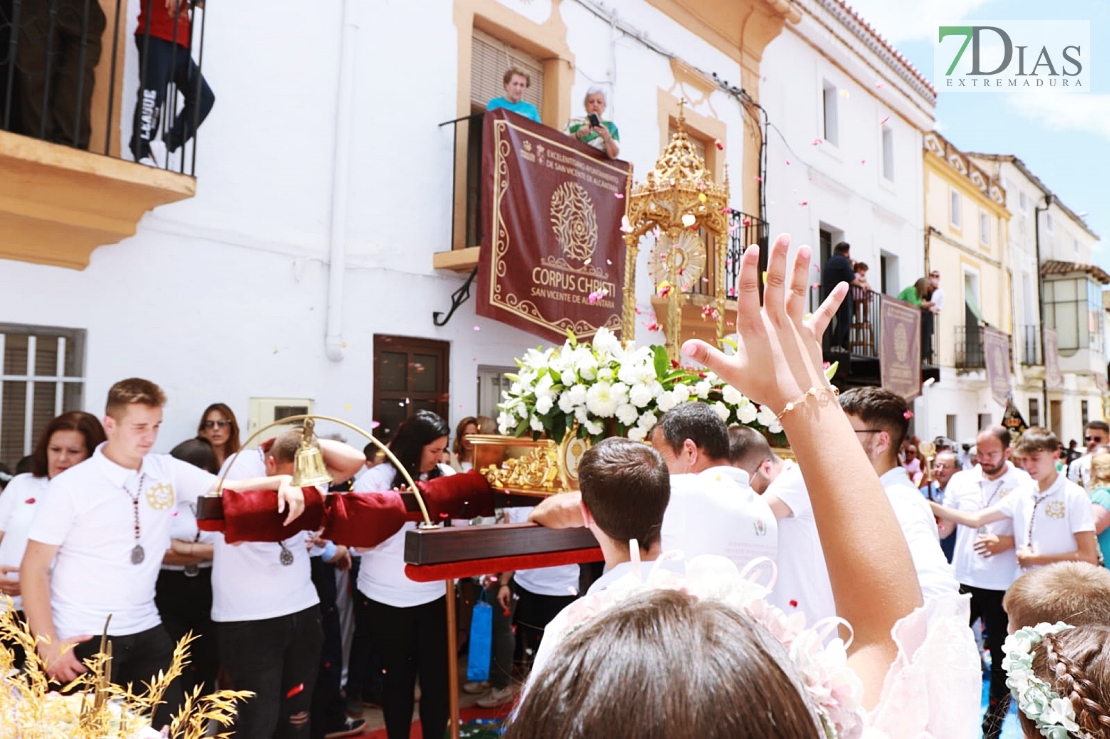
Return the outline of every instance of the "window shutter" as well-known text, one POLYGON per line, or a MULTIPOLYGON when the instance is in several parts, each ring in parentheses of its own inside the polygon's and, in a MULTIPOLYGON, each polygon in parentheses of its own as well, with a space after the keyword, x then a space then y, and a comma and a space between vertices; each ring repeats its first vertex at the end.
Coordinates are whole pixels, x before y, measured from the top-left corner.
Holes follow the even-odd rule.
POLYGON ((522 69, 530 75, 530 85, 522 98, 542 110, 543 90, 543 66, 538 60, 524 52, 501 41, 495 37, 475 27, 473 32, 471 82, 471 103, 484 108, 489 100, 504 95, 503 75, 507 69, 514 66, 522 69))

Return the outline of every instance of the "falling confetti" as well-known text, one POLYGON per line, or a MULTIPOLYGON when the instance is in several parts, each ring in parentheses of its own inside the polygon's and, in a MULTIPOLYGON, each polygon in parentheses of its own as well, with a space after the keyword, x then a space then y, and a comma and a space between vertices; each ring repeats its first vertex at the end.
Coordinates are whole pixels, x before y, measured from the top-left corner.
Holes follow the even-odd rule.
POLYGON ((889 121, 890 117, 889 115, 884 117, 879 121, 880 125, 882 125, 889 121))
POLYGON ((883 89, 881 88, 885 87, 885 83, 880 81, 876 84, 876 88, 879 89, 883 89))
POLYGON ((625 197, 623 192, 615 192, 614 195, 617 199, 622 199, 625 197))
POLYGON ((804 207, 808 205, 808 200, 804 200, 799 203, 800 206, 804 207))
POLYGON ((813 146, 817 146, 821 144, 824 140, 820 138, 816 138, 812 140, 812 144, 813 146))
POLYGON ((473 328, 474 331, 480 331, 480 326, 476 325, 473 328))
POLYGON ((584 265, 588 265, 592 262, 592 258, 589 258, 589 257, 584 260, 584 265))
POLYGON ((747 227, 751 225, 752 222, 750 217, 744 217, 741 222, 743 226, 747 227))
POLYGON ((631 233, 633 230, 627 215, 622 216, 621 225, 621 231, 624 233, 631 233))
POLYGON ((703 203, 707 202, 707 197, 704 192, 699 194, 699 201, 703 203))
POLYGON ((702 313, 703 317, 707 319, 714 320, 718 319, 720 315, 718 310, 713 306, 707 305, 702 309, 702 313))
POLYGON ((643 312, 641 308, 635 306, 634 310, 637 316, 638 315, 642 315, 643 312))
POLYGON ((755 176, 754 179, 757 182, 761 182, 763 181, 762 177, 758 176, 755 176))
POLYGON ((718 150, 723 150, 724 148, 724 144, 720 139, 716 139, 715 141, 715 145, 718 150))
POLYGON ((612 264, 612 260, 611 259, 607 259, 606 261, 607 265, 611 265, 612 264))
POLYGON ((693 215, 688 213, 683 215, 681 221, 684 226, 688 227, 692 227, 696 222, 696 217, 693 215))
POLYGON ((350 411, 352 408, 353 407, 349 404, 348 404, 344 406, 344 410, 350 411))
POLYGON ((815 290, 819 290, 820 288, 820 283, 815 282, 811 284, 811 289, 815 290))
POLYGON ((601 288, 603 289, 593 292, 588 295, 588 301, 590 304, 594 304, 600 300, 608 295, 608 290, 605 288, 601 288))
POLYGON ((653 321, 642 324, 650 331, 654 332, 661 330, 659 325, 656 321, 653 321))
POLYGON ((731 215, 732 212, 730 208, 726 207, 723 207, 720 212, 723 214, 727 215, 731 215))
POLYGON ((791 164, 791 160, 786 158, 785 163, 788 166, 792 165, 791 164))
POLYGON ((861 159, 861 164, 866 164, 866 158, 862 158, 864 159, 861 159))
POLYGON ((839 92, 840 96, 844 98, 848 98, 849 96, 849 90, 845 89, 840 89, 839 92))
POLYGON ((739 227, 737 225, 733 224, 728 228, 728 232, 730 235, 735 234, 739 227))

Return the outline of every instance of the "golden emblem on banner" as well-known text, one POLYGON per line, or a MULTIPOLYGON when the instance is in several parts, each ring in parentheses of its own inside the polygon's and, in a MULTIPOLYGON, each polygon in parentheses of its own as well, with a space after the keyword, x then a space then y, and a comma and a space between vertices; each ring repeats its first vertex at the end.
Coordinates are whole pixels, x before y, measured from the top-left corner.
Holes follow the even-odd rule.
POLYGON ((597 243, 598 229, 596 216, 592 200, 586 189, 576 182, 564 182, 552 192, 550 207, 550 220, 555 237, 563 252, 567 258, 586 263, 591 259, 597 243))
POLYGON ((895 327, 894 344, 895 354, 899 363, 903 363, 907 361, 909 346, 909 340, 905 324, 899 323, 895 327))

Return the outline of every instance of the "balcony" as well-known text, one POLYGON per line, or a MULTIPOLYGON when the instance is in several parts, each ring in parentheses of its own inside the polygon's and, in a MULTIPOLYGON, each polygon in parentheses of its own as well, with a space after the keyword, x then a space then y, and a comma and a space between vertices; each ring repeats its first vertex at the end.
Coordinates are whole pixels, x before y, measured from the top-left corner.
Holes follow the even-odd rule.
POLYGON ((1039 326, 1035 325, 1024 325, 1022 329, 1023 346, 1022 353, 1022 365, 1031 367, 1044 365, 1041 350, 1041 340, 1039 326))
MULTIPOLYGON (((845 387, 881 385, 881 360, 883 331, 881 307, 882 294, 853 286, 851 290, 853 305, 847 340, 847 350, 832 345, 832 327, 825 334, 823 352, 825 361, 840 363, 836 378, 837 384, 845 387)), ((921 335, 917 337, 921 345, 921 359, 922 381, 931 378, 939 381, 939 369, 935 364, 937 342, 935 330, 930 326, 923 325, 921 335)))
MULTIPOLYGON (((155 207, 195 196, 195 143, 182 147, 176 171, 167 171, 168 161, 159 162, 160 167, 138 164, 121 158, 121 119, 133 109, 122 100, 124 57, 133 42, 126 14, 117 14, 119 3, 50 3, 10 0, 0 6, 0 162, 0 258, 83 269, 95 247, 119 242, 134 233, 143 214, 155 207)), ((187 125, 187 117, 177 105, 178 97, 193 99, 192 90, 178 90, 171 85, 160 93, 173 104, 147 105, 145 121, 154 135, 187 125)), ((203 11, 183 7, 183 21, 165 25, 189 29, 190 39, 176 43, 161 41, 177 53, 190 54, 184 44, 190 43, 194 55, 203 59, 203 11)), ((140 88, 155 89, 153 70, 144 68, 140 88)), ((192 115, 193 130, 203 117, 192 115)), ((149 29, 139 37, 150 42, 149 29)), ((201 81, 198 66, 192 79, 201 81)))
POLYGON ((980 326, 955 326, 955 368, 967 370, 986 369, 983 339, 983 332, 980 326))

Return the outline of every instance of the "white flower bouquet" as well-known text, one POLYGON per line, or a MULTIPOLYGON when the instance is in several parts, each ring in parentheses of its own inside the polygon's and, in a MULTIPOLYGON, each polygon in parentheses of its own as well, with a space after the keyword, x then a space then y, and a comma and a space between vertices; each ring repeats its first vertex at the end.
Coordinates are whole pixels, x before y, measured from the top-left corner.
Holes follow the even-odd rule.
POLYGON ((515 360, 520 372, 507 376, 513 384, 503 395, 498 422, 501 434, 520 437, 530 433, 536 438, 545 435, 558 443, 577 424, 577 436, 595 441, 618 434, 642 442, 663 413, 683 402, 694 400, 707 402, 726 423, 746 425, 768 434, 773 445, 782 446, 785 440, 774 410, 754 403, 711 372, 681 366, 669 359, 663 346, 625 348, 612 332, 602 327, 590 343, 579 342, 571 332, 562 347, 529 349, 523 358, 515 360))

